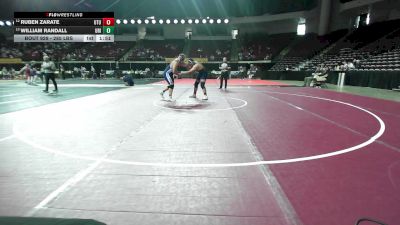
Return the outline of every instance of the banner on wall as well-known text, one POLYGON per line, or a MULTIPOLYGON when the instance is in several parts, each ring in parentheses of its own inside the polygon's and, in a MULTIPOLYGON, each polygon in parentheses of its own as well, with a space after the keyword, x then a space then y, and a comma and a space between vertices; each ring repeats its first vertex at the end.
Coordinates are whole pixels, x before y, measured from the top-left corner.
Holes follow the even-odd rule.
MULTIPOLYGON (((208 62, 208 58, 194 58, 192 59, 200 63, 206 63, 208 62)), ((166 63, 172 63, 170 62, 176 58, 165 58, 166 63)), ((186 64, 187 60, 187 58, 185 61, 186 64)))
POLYGON ((0 58, 0 64, 18 64, 22 63, 22 60, 19 58, 0 58))

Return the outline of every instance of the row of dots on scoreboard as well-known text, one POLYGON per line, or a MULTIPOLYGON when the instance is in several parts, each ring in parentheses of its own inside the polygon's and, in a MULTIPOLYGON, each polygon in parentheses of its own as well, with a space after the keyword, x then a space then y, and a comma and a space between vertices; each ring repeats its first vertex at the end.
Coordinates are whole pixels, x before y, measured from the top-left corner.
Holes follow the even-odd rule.
MULTIPOLYGON (((147 19, 143 20, 139 19, 135 20, 136 19, 131 19, 130 22, 132 24, 139 24, 139 26, 143 22, 146 24, 152 23, 153 24, 173 24, 179 24, 177 23, 186 24, 184 23, 193 24, 201 24, 199 23, 206 24, 212 24, 217 23, 215 24, 220 24, 225 23, 223 24, 227 24, 231 21, 228 19, 180 19, 181 20, 175 19, 169 19, 163 20, 165 19, 159 19, 158 21, 155 19, 150 19, 152 20, 147 19)), ((128 20, 126 19, 117 19, 115 24, 128 24, 128 20)))

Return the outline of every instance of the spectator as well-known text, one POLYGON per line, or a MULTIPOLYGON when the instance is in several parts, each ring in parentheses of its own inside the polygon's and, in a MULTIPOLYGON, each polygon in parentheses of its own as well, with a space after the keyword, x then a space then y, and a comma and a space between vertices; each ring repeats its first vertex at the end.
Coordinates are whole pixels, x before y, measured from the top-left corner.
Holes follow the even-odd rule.
POLYGON ((59 69, 59 74, 62 80, 65 80, 65 71, 64 66, 60 64, 59 69))
POLYGON ((3 67, 1 71, 2 79, 7 79, 9 77, 9 73, 7 69, 5 68, 7 67, 3 67))
POLYGON ((256 66, 253 65, 255 64, 250 64, 250 67, 248 73, 248 78, 251 79, 255 76, 258 70, 256 66))
POLYGON ((101 69, 100 72, 100 79, 106 79, 106 73, 104 69, 101 69))
POLYGON ((314 87, 321 87, 321 85, 325 84, 326 79, 327 81, 328 73, 328 68, 323 66, 322 65, 318 73, 314 73, 313 79, 310 85, 314 87))
POLYGON ((348 65, 346 61, 343 61, 341 66, 340 64, 340 71, 347 71, 348 69, 348 65))
POLYGON ((82 65, 80 71, 82 78, 82 79, 86 79, 86 74, 87 76, 86 72, 87 74, 86 68, 83 66, 82 65))
POLYGON ((31 76, 30 84, 34 85, 38 85, 36 83, 37 74, 37 70, 32 64, 31 74, 30 78, 31 76))
POLYGON ((122 77, 121 78, 124 82, 126 86, 134 86, 134 83, 133 78, 131 74, 127 74, 122 77))
POLYGON ((320 73, 322 70, 323 64, 322 64, 318 66, 317 65, 315 72, 311 74, 312 75, 304 78, 304 82, 303 87, 307 87, 311 86, 313 80, 315 75, 316 74, 320 73))
POLYGON ((152 77, 152 73, 150 69, 151 68, 146 68, 144 72, 145 77, 152 77))
POLYGON ((244 66, 240 66, 239 69, 239 75, 242 80, 246 77, 247 72, 247 68, 244 66))
POLYGON ((21 69, 18 73, 21 74, 22 72, 25 76, 25 80, 26 79, 25 83, 29 84, 32 82, 30 81, 31 77, 30 79, 31 73, 31 69, 29 64, 24 64, 26 65, 22 68, 21 69))
POLYGON ((92 77, 91 75, 92 79, 97 79, 97 74, 95 69, 93 65, 91 67, 91 73, 92 77))
POLYGON ((12 66, 9 75, 10 73, 10 79, 12 79, 16 76, 16 72, 14 68, 12 66))
POLYGON ((80 73, 79 75, 80 71, 78 67, 74 67, 73 70, 72 76, 73 78, 78 77, 80 77, 80 73))
POLYGON ((355 68, 355 64, 354 66, 353 62, 349 61, 347 64, 348 71, 349 70, 354 70, 355 68))

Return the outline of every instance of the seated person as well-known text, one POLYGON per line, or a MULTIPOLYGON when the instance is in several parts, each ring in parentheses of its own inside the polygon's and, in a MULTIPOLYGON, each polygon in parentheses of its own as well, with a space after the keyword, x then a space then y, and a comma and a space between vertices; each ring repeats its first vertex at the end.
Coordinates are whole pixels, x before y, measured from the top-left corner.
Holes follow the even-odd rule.
POLYGON ((86 79, 87 73, 86 68, 83 66, 82 66, 80 71, 81 73, 81 75, 82 79, 86 79))
POLYGON ((315 74, 313 78, 316 80, 314 81, 320 82, 324 82, 328 79, 326 79, 328 75, 329 74, 316 73, 318 74, 315 74))
POLYGON ((252 79, 256 74, 258 69, 256 68, 258 67, 254 66, 254 64, 250 64, 250 67, 248 71, 248 79, 252 79))
POLYGON ((325 68, 324 68, 320 71, 322 72, 317 73, 313 73, 313 81, 312 79, 311 84, 310 86, 314 87, 316 86, 320 86, 326 82, 328 75, 328 70, 325 68))
POLYGON ((312 86, 313 83, 312 82, 315 78, 313 77, 317 74, 321 74, 319 73, 323 72, 324 64, 322 64, 318 66, 317 67, 314 73, 311 74, 313 75, 304 78, 304 82, 303 87, 307 87, 312 86))
POLYGON ((101 69, 100 72, 100 79, 106 79, 106 73, 104 69, 101 69))
MULTIPOLYGON (((304 82, 303 87, 307 87, 311 86, 312 80, 314 79, 313 75, 311 76, 309 76, 304 78, 304 82)), ((316 73, 311 73, 314 74, 316 73)))
POLYGON ((134 86, 134 82, 132 76, 133 75, 127 74, 122 77, 121 78, 124 82, 126 86, 134 86))

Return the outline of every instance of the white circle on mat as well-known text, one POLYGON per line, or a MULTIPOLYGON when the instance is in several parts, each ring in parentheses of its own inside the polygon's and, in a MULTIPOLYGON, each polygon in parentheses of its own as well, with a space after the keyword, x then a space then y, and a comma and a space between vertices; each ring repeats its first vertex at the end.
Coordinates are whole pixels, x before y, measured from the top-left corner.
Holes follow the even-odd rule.
POLYGON ((290 95, 308 98, 312 98, 332 102, 349 106, 364 112, 370 115, 377 120, 380 125, 378 132, 366 141, 354 146, 328 153, 303 157, 294 158, 277 160, 258 161, 237 163, 222 163, 218 164, 196 163, 168 163, 146 162, 116 160, 98 157, 89 157, 65 152, 38 144, 27 138, 21 133, 16 124, 14 124, 13 131, 14 135, 20 140, 33 147, 50 153, 66 157, 73 159, 77 159, 116 164, 139 166, 164 167, 183 167, 212 168, 235 167, 239 167, 263 165, 282 164, 300 162, 314 160, 331 157, 351 152, 367 146, 372 143, 384 133, 385 129, 385 125, 381 118, 369 111, 361 107, 345 102, 325 98, 306 95, 266 91, 260 91, 258 92, 276 93, 274 94, 290 95))

